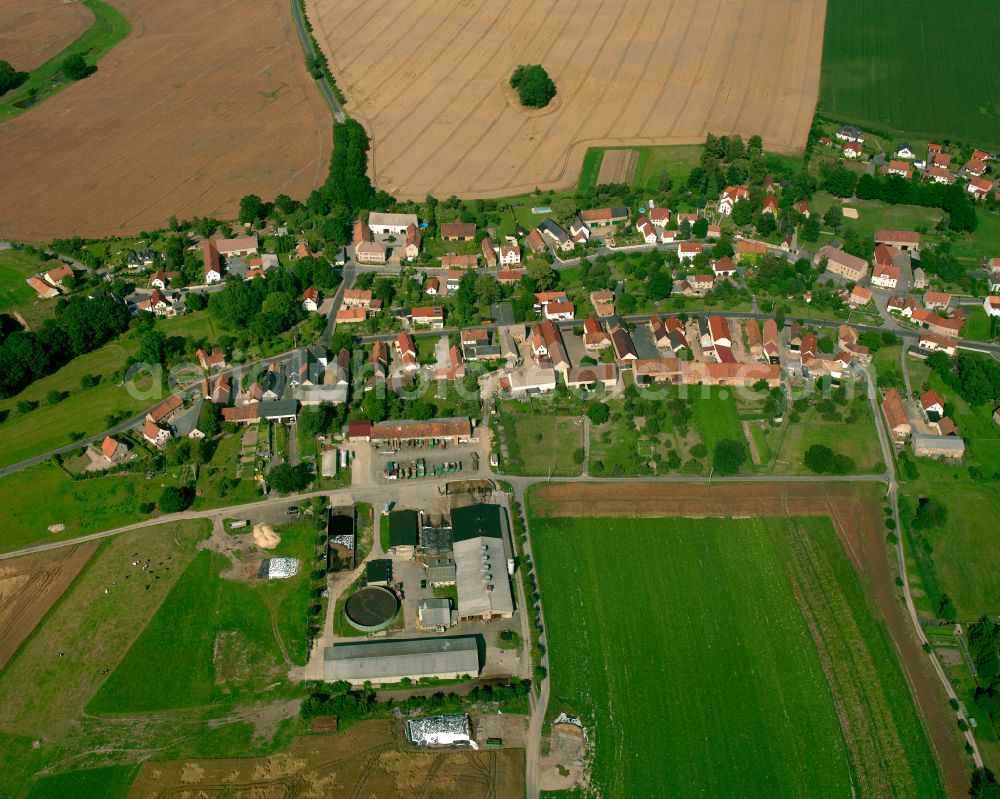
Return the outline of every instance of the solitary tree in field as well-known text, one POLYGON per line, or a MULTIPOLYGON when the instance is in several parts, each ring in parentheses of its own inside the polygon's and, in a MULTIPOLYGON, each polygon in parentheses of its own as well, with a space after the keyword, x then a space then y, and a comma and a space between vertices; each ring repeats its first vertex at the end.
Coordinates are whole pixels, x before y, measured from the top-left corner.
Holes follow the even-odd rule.
POLYGON ((556 94, 556 89, 555 85, 543 67, 537 65, 519 65, 514 71, 510 80, 511 87, 518 91, 519 98, 522 105, 533 108, 541 108, 546 106, 556 94))
POLYGON ((74 81, 83 79, 96 72, 96 66, 88 65, 81 54, 74 54, 67 57, 62 63, 61 68, 66 77, 74 81))

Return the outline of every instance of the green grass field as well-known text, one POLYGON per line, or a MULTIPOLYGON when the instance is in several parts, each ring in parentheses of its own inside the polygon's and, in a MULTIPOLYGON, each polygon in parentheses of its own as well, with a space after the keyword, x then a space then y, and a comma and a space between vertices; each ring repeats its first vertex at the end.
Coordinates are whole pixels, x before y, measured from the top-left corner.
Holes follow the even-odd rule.
POLYGON ((976 341, 987 342, 991 341, 991 324, 990 319, 981 305, 977 305, 969 309, 969 313, 961 333, 962 337, 976 341))
POLYGON ((1000 615, 1000 600, 996 588, 996 576, 1000 567, 1000 550, 995 545, 995 525, 990 520, 1000 519, 1000 496, 992 485, 960 481, 921 480, 907 491, 911 498, 911 506, 915 507, 919 496, 929 496, 943 503, 948 509, 948 522, 944 528, 931 531, 927 534, 933 548, 932 559, 941 588, 953 601, 960 619, 973 619, 985 614, 992 616, 1000 615))
POLYGON ((54 305, 54 301, 40 301, 35 291, 24 282, 36 273, 45 271, 54 267, 54 263, 47 262, 24 251, 11 250, 0 250, 0 313, 8 313, 15 309, 30 314, 29 308, 35 304, 37 299, 39 306, 44 302, 54 305))
POLYGON ((870 608, 828 519, 548 519, 532 521, 532 539, 545 607, 552 684, 549 717, 564 710, 581 716, 588 726, 592 749, 591 790, 605 797, 662 796, 741 796, 745 797, 942 796, 938 770, 888 636, 870 608))
POLYGON ((966 0, 958 13, 941 13, 941 6, 931 0, 829 0, 824 39, 819 108, 821 113, 890 133, 923 134, 985 147, 1000 147, 1000 65, 991 53, 1000 28, 994 0, 966 0), (887 24, 891 24, 891 35, 887 35, 887 24))
POLYGON ((147 480, 143 477, 119 474, 79 481, 72 480, 54 463, 49 461, 4 477, 1 483, 5 500, 0 506, 0 551, 12 551, 38 542, 70 538, 96 531, 118 527, 144 518, 138 509, 141 502, 156 502, 164 484, 177 485, 177 480, 147 480), (54 534, 45 529, 54 524, 66 524, 65 532, 54 534))
POLYGON ((88 712, 113 714, 193 707, 265 696, 276 684, 284 685, 289 666, 306 664, 306 611, 309 601, 309 576, 316 532, 311 522, 278 528, 283 541, 270 555, 300 558, 299 574, 286 580, 243 582, 219 577, 231 565, 226 557, 202 550, 192 561, 159 610, 88 706, 88 712), (172 675, 170 680, 159 679, 164 672, 172 675))
MULTIPOLYGON (((201 521, 160 526, 107 540, 0 674, 0 795, 14 799, 74 796, 83 799, 125 799, 138 763, 148 758, 241 757, 269 753, 288 744, 295 726, 291 708, 275 714, 276 726, 259 727, 226 707, 173 709, 158 714, 114 714, 113 721, 84 710, 153 618, 157 617, 198 552, 195 544, 209 532, 209 522, 201 521), (149 558, 154 575, 132 564, 149 558)), ((185 672, 183 667, 169 676, 150 665, 150 691, 169 685, 185 672)), ((281 626, 304 618, 301 610, 281 616, 281 626)), ((273 701, 273 695, 262 691, 259 707, 273 701)))
POLYGON ((509 425, 505 423, 508 436, 513 434, 522 464, 512 466, 512 471, 529 475, 573 476, 581 473, 581 465, 575 462, 573 456, 574 451, 583 447, 583 423, 580 417, 547 416, 523 414, 513 414, 509 425))
POLYGON ((578 183, 578 190, 583 191, 587 191, 591 189, 596 185, 603 158, 604 148, 589 148, 586 153, 584 158, 578 183))
POLYGON ((811 445, 824 445, 839 453, 848 455, 854 460, 857 474, 884 469, 884 465, 876 429, 865 404, 862 408, 862 415, 854 422, 827 422, 816 411, 809 411, 802 416, 799 422, 786 421, 785 425, 768 429, 768 443, 775 456, 770 472, 776 474, 812 474, 803 465, 803 456, 811 445))
POLYGON ((94 13, 95 19, 90 28, 60 52, 30 72, 28 80, 15 90, 6 94, 0 104, 0 121, 16 116, 70 84, 61 74, 61 65, 69 55, 81 54, 89 65, 94 65, 115 45, 130 33, 131 27, 126 17, 111 5, 100 0, 83 0, 83 4, 94 13), (25 102, 34 91, 34 102, 25 102))
POLYGON ((729 439, 745 443, 745 438, 737 412, 736 404, 731 389, 719 388, 706 389, 703 396, 701 387, 695 386, 690 392, 694 407, 694 419, 703 441, 711 455, 717 443, 722 440, 729 439))

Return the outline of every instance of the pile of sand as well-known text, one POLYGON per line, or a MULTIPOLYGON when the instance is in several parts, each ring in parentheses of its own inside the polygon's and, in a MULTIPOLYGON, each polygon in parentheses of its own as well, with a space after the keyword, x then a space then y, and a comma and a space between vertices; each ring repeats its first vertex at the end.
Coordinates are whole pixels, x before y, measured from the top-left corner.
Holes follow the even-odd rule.
POLYGON ((263 549, 274 549, 281 541, 280 537, 268 524, 256 524, 253 529, 253 535, 256 545, 263 549))

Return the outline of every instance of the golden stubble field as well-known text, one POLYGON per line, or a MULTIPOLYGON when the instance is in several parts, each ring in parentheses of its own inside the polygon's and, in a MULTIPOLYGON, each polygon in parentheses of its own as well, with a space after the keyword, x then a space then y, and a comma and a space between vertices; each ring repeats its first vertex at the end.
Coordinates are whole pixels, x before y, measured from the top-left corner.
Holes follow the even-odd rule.
POLYGON ((269 199, 282 192, 302 199, 325 178, 332 140, 331 116, 307 71, 287 0, 212 0, 109 0, 129 18, 133 33, 100 61, 98 72, 14 119, 0 123, 0 236, 33 240, 73 235, 94 236, 131 233, 166 225, 171 215, 233 217, 241 197, 252 192, 269 199))
POLYGON ((349 98, 347 111, 363 122, 374 138, 373 169, 376 185, 401 197, 420 198, 426 195, 492 196, 573 185, 588 145, 697 144, 709 133, 761 134, 769 151, 794 152, 804 145, 817 100, 826 0, 512 0, 503 4, 477 0, 374 0, 309 0, 310 17, 339 84, 349 98), (542 63, 557 85, 558 97, 544 110, 524 111, 506 85, 513 68, 519 63, 542 63))
POLYGON ((82 34, 93 24, 94 14, 80 2, 67 2, 63 0, 1 0, 0 5, 0 59, 7 60, 16 70, 30 71, 57 54, 82 34))

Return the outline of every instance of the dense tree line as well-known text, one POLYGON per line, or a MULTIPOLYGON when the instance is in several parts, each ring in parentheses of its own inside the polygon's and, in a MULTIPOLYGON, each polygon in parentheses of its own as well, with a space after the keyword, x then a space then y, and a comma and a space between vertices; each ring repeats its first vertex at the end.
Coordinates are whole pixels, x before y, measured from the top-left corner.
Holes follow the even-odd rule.
POLYGON ((332 683, 326 686, 328 690, 312 693, 303 703, 300 709, 300 716, 305 719, 330 715, 337 717, 341 728, 361 720, 386 717, 396 708, 405 711, 423 710, 428 713, 457 712, 477 703, 497 703, 504 706, 511 705, 521 706, 526 702, 531 686, 531 680, 521 680, 506 684, 476 686, 465 697, 452 693, 438 692, 430 696, 414 696, 402 699, 390 699, 385 702, 379 702, 373 690, 351 690, 347 682, 332 683))
POLYGON ((10 330, 9 326, 3 325, 4 332, 0 345, 0 396, 9 397, 19 392, 32 382, 54 371, 76 356, 92 351, 126 330, 129 324, 129 312, 124 302, 111 294, 102 294, 90 299, 76 296, 58 300, 54 317, 46 321, 38 331, 10 330))

